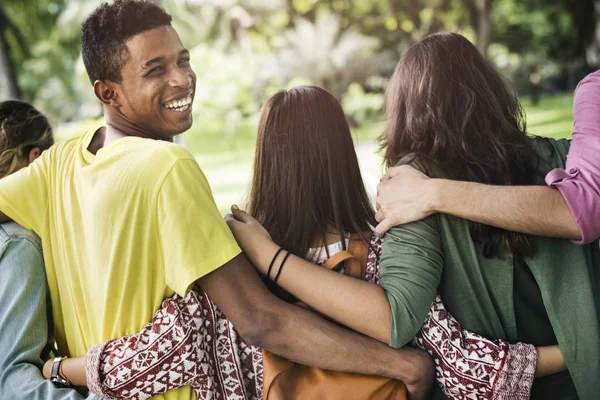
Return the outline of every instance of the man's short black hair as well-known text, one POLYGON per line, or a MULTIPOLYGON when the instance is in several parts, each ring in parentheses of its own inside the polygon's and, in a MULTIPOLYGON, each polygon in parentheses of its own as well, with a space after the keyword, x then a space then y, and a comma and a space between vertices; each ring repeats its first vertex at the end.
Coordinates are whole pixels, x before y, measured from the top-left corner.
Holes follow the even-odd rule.
POLYGON ((83 61, 92 84, 97 80, 108 80, 116 82, 121 82, 121 70, 127 60, 128 53, 126 43, 133 36, 159 27, 171 25, 171 16, 153 2, 145 0, 117 0, 112 3, 103 3, 86 19, 82 26, 82 37, 81 41, 83 61))

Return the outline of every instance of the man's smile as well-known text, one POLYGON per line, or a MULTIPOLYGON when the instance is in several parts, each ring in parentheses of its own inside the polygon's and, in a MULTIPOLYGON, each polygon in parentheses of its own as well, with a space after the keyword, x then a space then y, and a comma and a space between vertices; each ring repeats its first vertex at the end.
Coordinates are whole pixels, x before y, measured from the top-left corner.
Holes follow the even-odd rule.
POLYGON ((193 95, 192 97, 193 91, 186 96, 179 98, 174 99, 167 102, 163 103, 163 107, 171 111, 180 112, 184 112, 191 108, 192 101, 193 95))

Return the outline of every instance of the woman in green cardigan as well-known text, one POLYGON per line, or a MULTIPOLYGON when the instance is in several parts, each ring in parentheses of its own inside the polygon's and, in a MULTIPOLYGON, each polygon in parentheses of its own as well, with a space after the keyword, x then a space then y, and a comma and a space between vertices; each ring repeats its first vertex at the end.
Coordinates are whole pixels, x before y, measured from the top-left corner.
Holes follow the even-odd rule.
MULTIPOLYGON (((576 246, 565 240, 536 237, 471 222, 447 215, 437 214, 420 221, 395 227, 386 234, 381 261, 381 281, 392 308, 391 345, 398 346, 408 343, 419 327, 432 299, 439 292, 449 310, 465 328, 492 339, 527 342, 537 346, 560 345, 568 370, 536 380, 531 391, 531 399, 596 399, 600 394, 600 329, 598 313, 600 276, 598 246, 576 246)), ((521 108, 516 97, 503 80, 468 41, 460 35, 444 33, 431 36, 409 50, 398 65, 392 78, 387 100, 387 128, 382 140, 387 167, 409 163, 432 176, 498 185, 544 185, 544 175, 554 168, 564 168, 569 141, 527 137, 521 108)), ((444 398, 439 392, 435 398, 444 398)))

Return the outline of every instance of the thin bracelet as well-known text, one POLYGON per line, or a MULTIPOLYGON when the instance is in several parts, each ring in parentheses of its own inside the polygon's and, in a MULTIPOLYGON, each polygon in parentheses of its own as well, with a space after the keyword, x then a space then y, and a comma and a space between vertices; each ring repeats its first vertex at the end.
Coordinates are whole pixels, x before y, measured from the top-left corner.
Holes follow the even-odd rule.
POLYGON ((280 275, 284 265, 287 259, 291 254, 292 253, 288 252, 287 253, 283 259, 280 266, 278 271, 274 279, 273 278, 273 283, 276 283, 280 275))
POLYGON ((276 259, 283 249, 281 246, 275 254, 268 268, 268 270, 266 276, 266 277, 270 279, 270 275, 271 271, 276 259))

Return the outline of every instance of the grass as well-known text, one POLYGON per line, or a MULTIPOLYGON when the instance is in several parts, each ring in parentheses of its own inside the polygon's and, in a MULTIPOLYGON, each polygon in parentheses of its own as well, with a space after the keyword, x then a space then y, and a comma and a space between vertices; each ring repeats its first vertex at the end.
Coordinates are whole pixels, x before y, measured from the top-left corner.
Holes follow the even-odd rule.
MULTIPOLYGON (((227 137, 222 133, 204 125, 197 119, 191 131, 183 135, 183 141, 186 146, 196 157, 211 185, 216 203, 222 213, 227 213, 231 204, 244 204, 248 184, 251 178, 252 166, 256 136, 257 118, 245 119, 236 126, 235 137, 227 137)), ((538 105, 533 106, 528 98, 521 99, 526 112, 529 133, 554 138, 570 138, 572 131, 572 95, 555 95, 543 97, 538 105)), ((384 130, 383 115, 380 119, 364 123, 352 131, 355 140, 357 153, 366 185, 373 193, 377 182, 383 171, 375 140, 384 130)), ((102 121, 85 121, 77 124, 61 126, 57 135, 60 140, 99 125, 102 121)))

